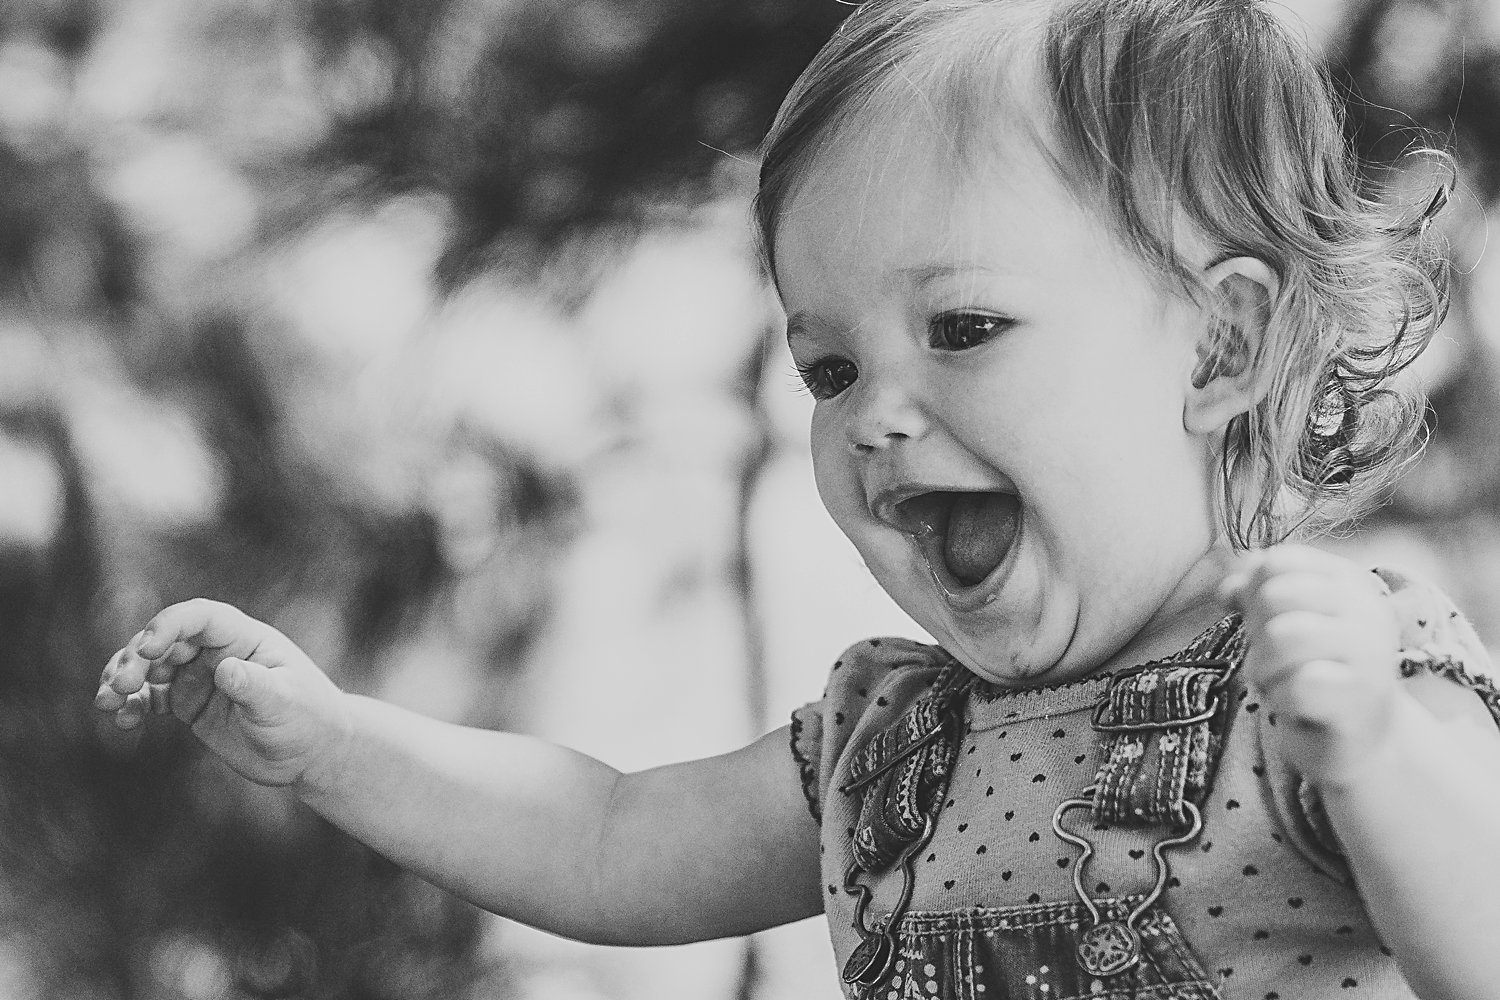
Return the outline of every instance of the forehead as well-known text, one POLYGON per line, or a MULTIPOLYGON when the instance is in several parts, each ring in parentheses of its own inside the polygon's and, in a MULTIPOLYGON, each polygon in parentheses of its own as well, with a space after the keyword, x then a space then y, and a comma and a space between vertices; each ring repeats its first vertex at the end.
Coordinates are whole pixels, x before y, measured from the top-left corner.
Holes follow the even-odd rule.
POLYGON ((959 152, 947 121, 910 113, 849 134, 822 152, 782 207, 774 233, 778 284, 789 301, 805 294, 921 276, 942 276, 967 271, 1035 271, 1038 267, 1069 268, 1115 260, 1119 253, 1097 214, 1084 208, 1057 174, 1049 157, 1025 128, 996 129, 996 141, 959 152))
MULTIPOLYGON (((780 282, 784 244, 810 210, 820 211, 819 227, 833 222, 859 228, 868 217, 888 215, 899 205, 912 208, 914 217, 928 216, 925 231, 935 235, 944 231, 939 219, 964 209, 978 194, 991 193, 1032 199, 1053 209, 1077 210, 1064 190, 1051 104, 1042 92, 1036 52, 1017 48, 1009 36, 1001 54, 991 51, 986 58, 949 53, 950 59, 918 59, 916 47, 904 53, 909 58, 889 65, 879 84, 845 99, 838 114, 814 124, 776 197, 771 231, 765 233, 780 282)), ((973 49, 973 38, 959 48, 973 49)))

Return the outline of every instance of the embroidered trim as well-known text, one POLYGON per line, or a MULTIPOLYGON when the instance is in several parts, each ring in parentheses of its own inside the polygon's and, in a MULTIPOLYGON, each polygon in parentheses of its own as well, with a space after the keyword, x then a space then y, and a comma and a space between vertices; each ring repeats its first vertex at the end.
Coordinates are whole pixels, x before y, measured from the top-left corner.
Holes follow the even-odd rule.
POLYGON ((1407 655, 1400 664, 1401 677, 1409 678, 1425 672, 1439 675, 1472 691, 1481 699, 1496 722, 1500 726, 1500 691, 1489 678, 1470 674, 1461 660, 1451 656, 1420 655, 1407 655))
POLYGON ((800 712, 794 712, 791 717, 790 740, 791 753, 799 768, 802 791, 812 817, 821 825, 822 819, 818 785, 819 773, 818 766, 804 753, 801 745, 805 724, 800 712))
POLYGON ((839 790, 848 794, 880 776, 885 771, 917 755, 942 734, 946 714, 936 698, 929 696, 921 699, 899 718, 896 723, 877 733, 851 763, 848 780, 839 790))
POLYGON ((1006 687, 987 680, 977 679, 971 691, 977 700, 987 703, 1006 698, 1022 699, 1066 691, 1091 684, 1095 684, 1112 676, 1111 671, 1102 671, 1078 678, 1054 684, 1020 688, 1006 687))
POLYGON ((929 691, 900 717, 875 735, 854 755, 847 781, 838 788, 843 795, 860 795, 860 812, 852 845, 856 866, 867 873, 887 869, 910 843, 921 836, 930 816, 934 818, 940 809, 961 733, 960 708, 975 677, 952 659, 932 680, 929 691))
POLYGON ((967 719, 969 731, 976 733, 1038 719, 1047 719, 1091 709, 1108 689, 1110 675, 1099 674, 1061 686, 1036 689, 1019 689, 988 701, 974 696, 967 701, 967 719))

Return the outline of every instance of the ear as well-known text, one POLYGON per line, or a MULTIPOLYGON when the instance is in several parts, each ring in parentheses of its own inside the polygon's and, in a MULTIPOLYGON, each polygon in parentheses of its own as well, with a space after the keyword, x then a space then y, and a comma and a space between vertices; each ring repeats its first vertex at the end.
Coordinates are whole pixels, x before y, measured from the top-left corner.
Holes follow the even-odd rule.
POLYGON ((1266 392, 1252 365, 1268 326, 1280 283, 1276 274, 1264 261, 1249 257, 1235 257, 1210 266, 1203 275, 1213 303, 1199 341, 1195 346, 1195 362, 1189 378, 1184 409, 1184 426, 1190 433, 1209 434, 1222 430, 1233 418, 1250 410, 1266 392))

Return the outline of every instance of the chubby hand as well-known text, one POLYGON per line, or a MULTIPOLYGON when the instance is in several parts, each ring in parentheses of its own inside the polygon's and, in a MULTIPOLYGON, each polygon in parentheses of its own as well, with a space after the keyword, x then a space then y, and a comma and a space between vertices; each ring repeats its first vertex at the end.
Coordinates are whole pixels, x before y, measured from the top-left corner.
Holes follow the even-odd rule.
POLYGON ((103 672, 95 706, 114 715, 116 724, 125 730, 139 726, 148 713, 170 713, 191 726, 194 733, 241 775, 265 785, 290 785, 305 779, 310 769, 326 766, 337 753, 347 729, 343 694, 298 647, 278 631, 227 604, 199 598, 167 607, 110 659, 103 672))
POLYGON ((1247 678, 1277 722, 1277 738, 1288 763, 1317 786, 1339 785, 1374 755, 1388 734, 1397 699, 1404 696, 1399 687, 1399 624, 1396 611, 1379 577, 1341 557, 1301 545, 1287 544, 1249 554, 1221 585, 1221 596, 1244 615, 1250 644, 1244 667, 1247 678))

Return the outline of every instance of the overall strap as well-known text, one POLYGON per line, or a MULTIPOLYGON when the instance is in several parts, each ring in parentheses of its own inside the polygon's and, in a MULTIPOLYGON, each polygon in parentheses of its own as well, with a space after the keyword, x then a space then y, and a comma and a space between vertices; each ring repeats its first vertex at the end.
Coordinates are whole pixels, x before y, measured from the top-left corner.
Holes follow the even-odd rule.
POLYGON ((961 735, 963 702, 976 677, 952 659, 939 672, 927 693, 893 723, 873 735, 851 762, 848 779, 839 789, 844 795, 861 794, 861 807, 853 841, 854 862, 860 870, 872 873, 888 869, 911 843, 920 838, 940 807, 961 735))
POLYGON ((1185 803, 1200 804, 1211 783, 1232 711, 1231 682, 1244 656, 1244 631, 1238 614, 1226 617, 1179 655, 1114 674, 1107 692, 1095 708, 1093 726, 1104 738, 1104 760, 1095 777, 1092 811, 1095 823, 1131 826, 1162 825, 1177 828, 1191 822, 1185 803))
POLYGON ((861 941, 847 958, 842 974, 844 982, 865 997, 881 982, 897 959, 896 929, 911 900, 915 882, 914 857, 932 835, 955 762, 963 730, 963 712, 967 695, 977 678, 951 657, 932 682, 931 689, 897 720, 878 732, 858 751, 850 766, 850 779, 839 788, 844 795, 860 794, 860 815, 853 832, 852 859, 844 873, 844 891, 856 899, 853 926, 861 941), (903 879, 899 898, 888 915, 872 924, 865 918, 872 899, 871 887, 860 880, 863 875, 878 873, 896 867, 903 879))
POLYGON ((1079 939, 1076 952, 1081 969, 1100 979, 1121 975, 1138 965, 1145 950, 1136 924, 1161 896, 1170 878, 1166 850, 1192 842, 1202 830, 1203 818, 1199 807, 1210 785, 1232 711, 1231 681, 1245 653, 1240 616, 1231 614, 1177 655, 1112 675, 1107 691, 1095 707, 1092 726, 1104 737, 1105 758, 1092 785, 1082 796, 1061 802, 1053 816, 1053 830, 1059 838, 1082 849, 1073 869, 1073 889, 1094 923, 1079 939), (1095 848, 1086 836, 1064 826, 1067 812, 1088 807, 1095 826, 1163 826, 1170 832, 1152 847, 1156 875, 1153 889, 1126 915, 1100 908, 1083 884, 1083 869, 1095 848))

